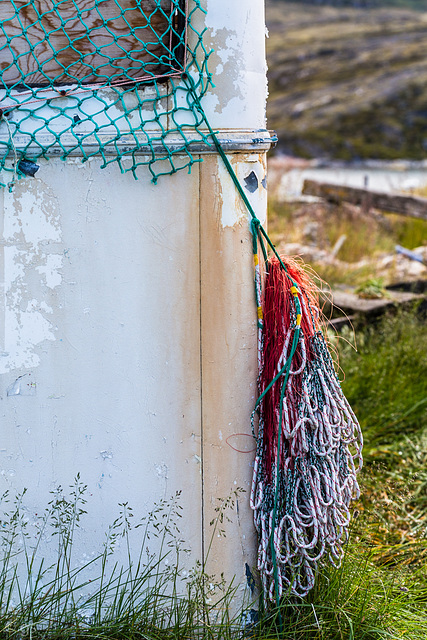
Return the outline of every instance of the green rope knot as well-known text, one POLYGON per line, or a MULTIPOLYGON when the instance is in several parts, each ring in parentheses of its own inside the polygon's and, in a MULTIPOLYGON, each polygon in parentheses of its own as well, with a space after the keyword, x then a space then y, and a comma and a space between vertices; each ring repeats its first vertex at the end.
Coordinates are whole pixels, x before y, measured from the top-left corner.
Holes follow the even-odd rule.
POLYGON ((256 254, 258 253, 258 239, 260 232, 260 228, 261 224, 259 219, 257 218, 251 218, 250 225, 250 227, 252 235, 252 239, 253 253, 256 254))

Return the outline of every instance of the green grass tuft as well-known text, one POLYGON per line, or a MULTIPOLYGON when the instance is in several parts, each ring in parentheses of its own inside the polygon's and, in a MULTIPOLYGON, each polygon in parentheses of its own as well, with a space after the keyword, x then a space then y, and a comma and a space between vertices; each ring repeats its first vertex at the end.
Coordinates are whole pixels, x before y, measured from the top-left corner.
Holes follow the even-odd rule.
MULTIPOLYGON (((231 615, 236 588, 206 574, 201 564, 185 575, 180 564, 185 553, 178 526, 180 515, 179 496, 156 505, 146 517, 135 525, 131 507, 124 502, 108 533, 98 556, 83 568, 73 565, 74 536, 86 513, 86 488, 78 477, 69 491, 55 490, 34 535, 26 519, 25 492, 12 500, 6 493, 2 500, 3 512, 0 531, 0 640, 214 640, 261 639, 306 640, 423 640, 427 637, 427 400, 425 384, 427 377, 427 326, 420 316, 404 312, 367 327, 358 335, 358 353, 343 339, 337 340, 340 363, 347 373, 342 387, 360 418, 365 437, 364 496, 357 505, 342 567, 321 566, 315 587, 304 600, 284 596, 279 611, 261 611, 257 624, 243 626, 246 612, 231 615), (53 534, 57 547, 56 563, 46 568, 41 552, 42 538, 53 534), (119 566, 113 556, 119 543, 128 550, 127 566, 119 566), (131 534, 137 528, 142 548, 136 558, 131 552, 131 534), (156 540, 157 554, 147 552, 147 540, 156 540)), ((233 497, 218 502, 217 518, 212 522, 213 536, 221 531, 221 523, 233 504, 233 497)))
MULTIPOLYGON (((85 565, 76 567, 73 562, 74 535, 86 512, 84 508, 87 488, 78 477, 68 493, 58 488, 38 524, 36 535, 30 533, 23 503, 25 491, 10 503, 8 493, 2 496, 2 506, 5 511, 1 522, 0 597, 0 638, 21 640, 98 639, 158 640, 180 638, 216 638, 225 640, 235 636, 236 621, 231 619, 229 609, 236 588, 215 580, 206 574, 201 564, 188 573, 181 569, 181 556, 185 554, 177 525, 180 514, 179 495, 169 501, 162 501, 139 523, 132 525, 132 510, 127 503, 120 504, 120 514, 110 528, 99 555, 85 565), (47 535, 55 536, 57 543, 56 561, 47 568, 40 552, 42 539, 47 535), (123 567, 114 560, 114 553, 119 541, 127 550, 127 564, 123 567), (135 557, 131 552, 130 536, 132 529, 139 529, 140 551, 135 557), (154 541, 157 553, 148 551, 154 541)), ((217 520, 213 523, 213 536, 223 516, 224 503, 220 503, 217 520)))
POLYGON ((358 337, 358 353, 354 352, 346 342, 340 341, 340 363, 346 374, 343 389, 360 420, 365 441, 364 453, 365 467, 363 474, 363 495, 361 509, 368 515, 364 522, 365 530, 359 532, 375 551, 378 562, 391 565, 419 565, 427 561, 427 388, 427 327, 424 319, 416 313, 401 312, 365 328, 358 337))

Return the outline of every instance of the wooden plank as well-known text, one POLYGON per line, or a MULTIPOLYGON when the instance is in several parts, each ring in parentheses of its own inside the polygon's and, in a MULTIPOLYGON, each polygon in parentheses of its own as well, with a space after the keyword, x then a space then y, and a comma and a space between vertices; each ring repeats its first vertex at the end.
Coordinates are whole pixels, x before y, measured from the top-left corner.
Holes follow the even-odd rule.
POLYGON ((102 83, 129 77, 134 78, 151 72, 157 75, 169 72, 170 27, 168 18, 172 5, 171 0, 162 0, 160 9, 154 0, 102 0, 97 6, 94 0, 64 0, 56 5, 49 0, 39 0, 30 3, 26 0, 14 0, 14 3, 4 0, 0 3, 0 28, 9 41, 5 43, 4 34, 0 48, 0 67, 3 83, 7 85, 48 86, 53 79, 55 85, 79 82, 85 84, 102 83))
POLYGON ((411 217, 427 220, 427 199, 418 197, 390 194, 372 191, 364 189, 318 182, 313 180, 304 180, 302 194, 320 197, 329 201, 336 202, 346 201, 352 204, 380 210, 387 212, 392 212, 411 217))
MULTIPOLYGON (((387 291, 387 297, 370 299, 361 297, 352 291, 344 291, 334 290, 332 293, 332 306, 344 313, 353 314, 362 314, 376 316, 394 307, 404 307, 411 304, 415 301, 424 298, 425 296, 408 292, 396 291, 387 291)), ((323 293, 322 297, 324 304, 323 310, 326 315, 331 312, 331 299, 330 292, 327 295, 323 293)))

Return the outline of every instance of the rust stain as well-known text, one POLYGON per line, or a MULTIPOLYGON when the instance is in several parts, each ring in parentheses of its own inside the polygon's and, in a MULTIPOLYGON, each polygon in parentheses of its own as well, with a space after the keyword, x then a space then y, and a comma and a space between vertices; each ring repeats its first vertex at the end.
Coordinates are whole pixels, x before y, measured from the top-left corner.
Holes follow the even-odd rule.
MULTIPOLYGON (((219 207, 235 207, 235 192, 222 184, 217 157, 208 155, 201 166, 200 195, 201 219, 200 235, 201 257, 201 351, 203 390, 202 405, 204 447, 203 452, 205 511, 205 540, 210 541, 212 533, 208 524, 216 516, 217 497, 226 497, 239 487, 248 490, 251 477, 251 455, 243 454, 228 445, 226 439, 234 433, 246 431, 253 404, 253 390, 257 375, 256 332, 251 245, 247 221, 224 228, 217 222, 223 217, 219 207)), ((231 522, 226 524, 228 544, 224 545, 222 539, 212 541, 208 562, 211 567, 227 567, 227 576, 239 575, 245 560, 252 567, 255 541, 251 514, 246 500, 240 506, 240 531, 236 514, 230 513, 231 522), (248 554, 242 552, 242 534, 248 539, 248 554)), ((233 159, 238 165, 245 159, 242 153, 233 159)))

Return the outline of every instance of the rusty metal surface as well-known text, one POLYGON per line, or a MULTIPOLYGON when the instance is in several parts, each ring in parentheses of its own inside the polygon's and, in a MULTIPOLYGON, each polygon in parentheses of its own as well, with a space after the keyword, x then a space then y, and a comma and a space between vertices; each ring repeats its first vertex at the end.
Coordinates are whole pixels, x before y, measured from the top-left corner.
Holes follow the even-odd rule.
MULTIPOLYGON (((248 215, 223 170, 218 157, 207 157, 200 167, 200 185, 201 329, 203 492, 203 535, 208 571, 223 571, 229 580, 235 575, 238 581, 245 581, 245 562, 252 569, 256 544, 251 512, 249 508, 248 492, 252 475, 253 452, 254 442, 251 437, 250 418, 256 392, 257 365, 256 346, 256 320, 253 283, 253 266, 251 238, 248 226, 248 215), (227 510, 224 522, 219 528, 224 530, 226 539, 218 535, 211 523, 218 515, 219 499, 229 497, 236 489, 243 489, 232 508, 227 510)), ((261 181, 265 170, 262 156, 240 156, 233 161, 241 179, 253 171, 260 177, 258 193, 249 194, 258 210, 263 206, 264 195, 261 181)))

